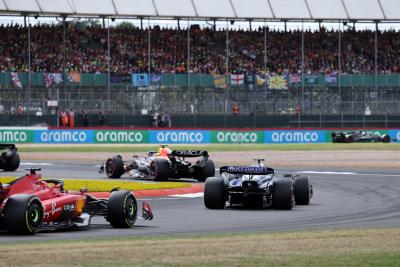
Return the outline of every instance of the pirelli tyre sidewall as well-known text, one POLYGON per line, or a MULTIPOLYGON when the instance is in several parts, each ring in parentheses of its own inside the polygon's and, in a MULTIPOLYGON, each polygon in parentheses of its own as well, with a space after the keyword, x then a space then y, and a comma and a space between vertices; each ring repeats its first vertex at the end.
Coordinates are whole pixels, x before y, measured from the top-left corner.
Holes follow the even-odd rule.
POLYGON ((107 177, 112 178, 119 178, 123 175, 124 171, 124 164, 121 156, 117 155, 112 158, 107 159, 105 165, 105 169, 107 177))
POLYGON ((16 194, 7 199, 6 205, 3 213, 4 219, 4 223, 5 227, 10 233, 23 235, 30 234, 35 234, 40 228, 42 224, 43 218, 43 210, 41 202, 37 196, 26 194, 16 194))
POLYGON ((170 164, 168 160, 163 158, 155 158, 155 159, 151 161, 149 169, 150 177, 152 180, 157 181, 165 181, 169 178, 170 172, 170 164))
POLYGON ((20 162, 20 158, 18 153, 14 150, 10 149, 6 149, 1 155, 1 168, 5 171, 14 171, 19 168, 20 162))
POLYGON ((227 199, 227 188, 224 179, 221 177, 211 177, 206 180, 204 188, 204 202, 205 206, 209 209, 223 209, 225 206, 227 199))
POLYGON ((294 193, 295 201, 296 205, 309 205, 312 194, 309 179, 307 176, 299 176, 294 179, 294 193))
POLYGON ((382 142, 385 143, 390 143, 391 141, 391 139, 389 135, 385 134, 381 137, 382 142))
POLYGON ((195 176, 194 178, 202 182, 207 180, 206 179, 209 177, 213 177, 215 174, 215 166, 214 162, 210 159, 203 159, 199 161, 195 172, 195 176))
POLYGON ((294 193, 293 180, 291 179, 277 179, 274 183, 272 193, 272 199, 273 207, 276 209, 290 210, 293 208, 294 204, 294 193))
POLYGON ((130 191, 126 190, 122 190, 120 191, 113 191, 111 194, 107 204, 107 219, 111 226, 115 228, 129 228, 133 226, 136 220, 137 216, 137 202, 135 197, 130 191))

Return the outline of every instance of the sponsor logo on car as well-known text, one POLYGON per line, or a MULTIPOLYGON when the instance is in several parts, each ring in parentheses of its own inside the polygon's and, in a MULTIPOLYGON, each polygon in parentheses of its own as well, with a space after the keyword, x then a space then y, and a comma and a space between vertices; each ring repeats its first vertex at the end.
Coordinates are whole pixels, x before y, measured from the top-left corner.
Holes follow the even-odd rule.
POLYGON ((203 152, 204 151, 198 150, 175 150, 174 153, 176 156, 201 156, 203 152))
POLYGON ((62 208, 57 206, 56 202, 51 202, 50 207, 43 206, 43 216, 44 218, 48 218, 52 216, 58 212, 62 210, 62 208))
MULTIPOLYGON (((230 173, 247 174, 262 174, 267 172, 267 170, 265 167, 247 166, 230 166, 225 169, 227 170, 226 171, 230 173)), ((222 167, 222 171, 226 170, 223 168, 222 167)))

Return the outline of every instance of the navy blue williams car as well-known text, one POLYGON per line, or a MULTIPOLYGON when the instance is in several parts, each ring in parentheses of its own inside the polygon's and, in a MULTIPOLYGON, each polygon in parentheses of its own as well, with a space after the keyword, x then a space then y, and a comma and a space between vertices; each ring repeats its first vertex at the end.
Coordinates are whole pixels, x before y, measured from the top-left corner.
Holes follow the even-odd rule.
POLYGON ((221 177, 211 177, 206 180, 204 192, 204 203, 207 208, 212 209, 223 209, 227 204, 231 206, 240 205, 247 207, 256 207, 263 208, 272 207, 278 209, 284 209, 291 210, 295 204, 300 205, 308 205, 313 194, 313 189, 307 176, 303 176, 287 174, 280 178, 275 175, 274 169, 265 166, 260 162, 264 159, 256 159, 257 163, 251 166, 225 166, 220 168, 221 177))

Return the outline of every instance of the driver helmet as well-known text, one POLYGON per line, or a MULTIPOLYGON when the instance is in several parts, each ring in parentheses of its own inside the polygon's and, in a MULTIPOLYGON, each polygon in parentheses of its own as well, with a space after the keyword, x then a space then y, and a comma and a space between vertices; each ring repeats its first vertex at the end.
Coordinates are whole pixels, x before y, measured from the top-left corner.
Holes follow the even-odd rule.
POLYGON ((163 157, 167 157, 168 155, 169 153, 170 155, 171 151, 168 147, 160 147, 158 151, 158 155, 163 157))

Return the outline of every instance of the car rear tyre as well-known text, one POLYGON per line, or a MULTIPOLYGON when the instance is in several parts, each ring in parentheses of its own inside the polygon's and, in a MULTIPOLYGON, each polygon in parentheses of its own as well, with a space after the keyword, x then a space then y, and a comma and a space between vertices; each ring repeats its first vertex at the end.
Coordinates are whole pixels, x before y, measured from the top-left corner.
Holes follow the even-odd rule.
POLYGON ((35 234, 41 226, 43 218, 43 210, 42 205, 38 197, 32 195, 26 194, 18 194, 10 197, 7 201, 6 206, 4 212, 4 220, 6 229, 11 233, 16 234, 35 234))
POLYGON ((296 205, 308 205, 310 202, 311 197, 311 193, 309 179, 307 176, 298 176, 294 181, 294 193, 295 201, 296 205))
POLYGON ((206 180, 204 190, 204 202, 205 206, 209 209, 222 209, 225 207, 226 201, 226 190, 224 180, 220 177, 211 177, 206 180))
POLYGON ((124 164, 121 156, 117 155, 119 156, 115 156, 112 158, 107 159, 105 166, 106 174, 109 178, 120 178, 124 172, 124 164))
POLYGON ((150 168, 149 166, 150 172, 150 178, 155 181, 166 181, 168 178, 170 173, 170 168, 168 160, 161 158, 155 158, 150 164, 150 168))
POLYGON ((126 190, 119 191, 113 191, 109 199, 107 207, 107 219, 113 228, 129 228, 133 226, 136 220, 137 216, 137 202, 135 197, 130 191, 126 190))
POLYGON ((197 170, 195 174, 196 175, 195 178, 199 181, 203 182, 204 181, 209 177, 213 177, 215 174, 215 166, 213 161, 209 159, 204 159, 199 162, 197 170))
POLYGON ((273 188, 272 197, 273 205, 275 209, 281 209, 290 210, 293 208, 294 202, 293 181, 288 179, 280 179, 276 181, 275 180, 273 188))
POLYGON ((391 139, 390 136, 385 134, 384 136, 383 134, 382 141, 384 143, 390 143, 391 139))
POLYGON ((3 164, 4 164, 2 168, 3 168, 4 171, 14 171, 19 168, 20 162, 20 158, 18 153, 12 150, 8 149, 7 150, 3 152, 1 156, 3 164))

